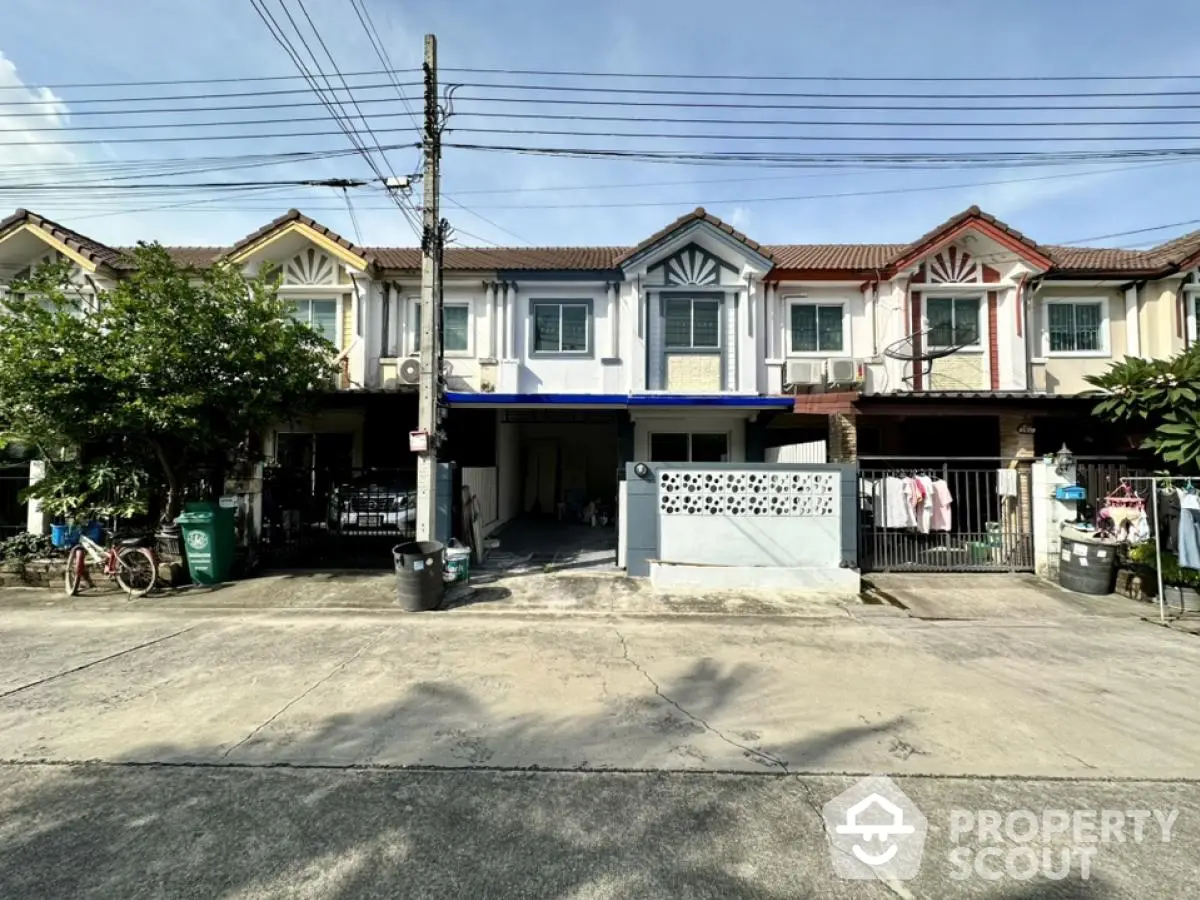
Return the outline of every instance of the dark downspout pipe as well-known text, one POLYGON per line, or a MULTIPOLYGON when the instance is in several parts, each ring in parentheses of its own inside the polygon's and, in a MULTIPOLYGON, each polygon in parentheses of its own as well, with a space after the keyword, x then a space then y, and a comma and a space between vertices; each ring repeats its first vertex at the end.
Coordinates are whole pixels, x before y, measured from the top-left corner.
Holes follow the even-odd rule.
POLYGON ((1022 279, 1021 292, 1023 296, 1019 298, 1022 308, 1024 323, 1026 393, 1033 393, 1033 349, 1034 324, 1032 302, 1033 296, 1044 279, 1040 276, 1028 280, 1022 279))

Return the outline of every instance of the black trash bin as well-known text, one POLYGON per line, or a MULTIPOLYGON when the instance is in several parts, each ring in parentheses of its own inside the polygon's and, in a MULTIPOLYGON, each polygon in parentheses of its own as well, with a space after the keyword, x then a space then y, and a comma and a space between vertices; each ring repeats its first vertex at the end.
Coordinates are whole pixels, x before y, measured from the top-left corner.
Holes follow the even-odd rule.
POLYGON ((1106 595, 1112 593, 1115 581, 1117 545, 1101 541, 1072 529, 1061 532, 1061 559, 1059 565, 1059 584, 1074 592, 1093 595, 1106 595))
POLYGON ((394 546, 393 553, 397 581, 398 603, 406 611, 424 611, 440 608, 443 596, 444 544, 436 541, 418 541, 394 546))

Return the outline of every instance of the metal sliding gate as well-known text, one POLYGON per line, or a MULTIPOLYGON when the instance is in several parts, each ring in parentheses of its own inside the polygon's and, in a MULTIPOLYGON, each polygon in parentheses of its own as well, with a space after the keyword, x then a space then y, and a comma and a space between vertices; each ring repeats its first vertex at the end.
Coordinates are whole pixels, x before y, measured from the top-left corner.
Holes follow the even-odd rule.
POLYGON ((265 565, 295 567, 391 567, 391 547, 415 538, 415 475, 407 470, 272 465, 265 468, 263 482, 263 517, 260 549, 265 565))
POLYGON ((1032 525, 1032 475, 1030 459, 943 458, 933 459, 868 457, 861 459, 858 480, 859 508, 859 561, 863 572, 1022 572, 1035 570, 1032 525), (942 517, 922 516, 923 510, 913 499, 913 479, 924 478, 941 483, 950 498, 948 522, 942 517), (904 505, 914 504, 913 516, 908 515, 904 505))

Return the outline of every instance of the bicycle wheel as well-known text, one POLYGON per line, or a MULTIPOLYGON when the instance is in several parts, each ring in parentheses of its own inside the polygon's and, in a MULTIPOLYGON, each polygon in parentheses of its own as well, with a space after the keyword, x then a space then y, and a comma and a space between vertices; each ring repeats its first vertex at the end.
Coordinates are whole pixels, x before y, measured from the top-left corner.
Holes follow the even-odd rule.
POLYGON ((76 596, 85 577, 85 553, 82 547, 76 546, 70 549, 67 556, 65 574, 65 588, 68 596, 76 596))
POLYGON ((118 555, 118 564, 115 576, 118 583, 130 596, 143 596, 152 590, 156 583, 157 575, 155 560, 149 549, 143 547, 122 549, 118 555))

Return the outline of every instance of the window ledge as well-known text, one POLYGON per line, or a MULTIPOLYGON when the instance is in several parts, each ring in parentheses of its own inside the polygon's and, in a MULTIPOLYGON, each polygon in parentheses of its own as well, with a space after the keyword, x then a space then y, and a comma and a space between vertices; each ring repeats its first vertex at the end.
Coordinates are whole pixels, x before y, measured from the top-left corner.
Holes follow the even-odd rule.
POLYGON ((1046 355, 1045 359, 1108 359, 1112 358, 1112 353, 1106 350, 1100 351, 1074 351, 1052 352, 1046 355))
POLYGON ((851 358, 853 355, 843 350, 838 351, 794 351, 787 354, 786 359, 813 359, 836 358, 851 358))
MULTIPOLYGON (((968 354, 975 355, 984 353, 984 347, 979 345, 960 348, 955 350, 955 354, 968 354)), ((946 347, 939 347, 929 346, 924 349, 933 352, 941 351, 951 349, 946 347)))

